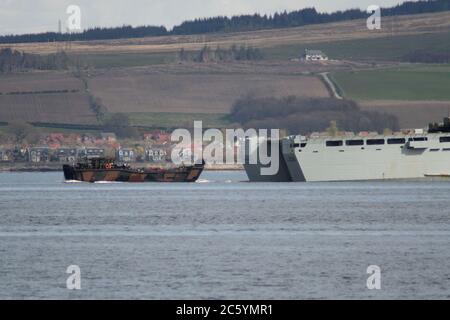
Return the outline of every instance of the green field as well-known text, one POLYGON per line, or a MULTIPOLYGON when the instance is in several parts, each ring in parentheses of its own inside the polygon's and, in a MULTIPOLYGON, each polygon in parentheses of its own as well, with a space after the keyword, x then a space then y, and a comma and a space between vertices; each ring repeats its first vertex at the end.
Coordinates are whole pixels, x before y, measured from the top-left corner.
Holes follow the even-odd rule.
POLYGON ((358 100, 425 100, 450 101, 450 65, 441 65, 439 66, 426 66, 410 67, 395 69, 365 71, 351 72, 337 72, 332 75, 334 81, 335 81, 346 98, 358 100))
POLYGON ((121 67, 131 67, 162 64, 172 63, 176 61, 176 53, 172 52, 168 53, 128 53, 106 54, 98 54, 80 55, 81 60, 91 66, 100 69, 104 68, 121 67))
POLYGON ((305 49, 316 49, 324 51, 331 59, 344 59, 349 60, 353 59, 362 60, 399 60, 407 54, 417 50, 423 50, 434 53, 448 53, 450 50, 450 32, 424 34, 405 36, 396 36, 371 39, 341 40, 337 41, 312 43, 302 43, 262 49, 265 59, 284 59, 297 58, 303 53, 305 49))
POLYGON ((194 121, 202 121, 205 128, 222 128, 229 124, 226 114, 216 114, 194 113, 149 113, 129 113, 131 124, 135 126, 154 127, 164 127, 173 128, 184 127, 188 128, 193 126, 194 121))
MULTIPOLYGON (((407 54, 417 50, 422 50, 434 53, 445 53, 450 51, 450 32, 444 32, 440 33, 435 33, 404 36, 397 36, 369 39, 343 40, 327 42, 309 43, 301 43, 265 48, 261 49, 265 60, 286 60, 298 57, 307 49, 313 48, 323 51, 329 55, 331 59, 382 60, 386 61, 399 60, 407 54)), ((173 63, 177 61, 177 52, 163 52, 159 53, 137 53, 83 54, 79 56, 86 63, 96 68, 131 67, 173 63)))
MULTIPOLYGON (((392 61, 393 60, 400 60, 406 55, 417 50, 435 53, 446 53, 450 52, 450 32, 420 34, 404 36, 396 36, 394 32, 392 36, 387 37, 368 39, 343 40, 311 43, 295 43, 287 45, 282 45, 273 47, 261 48, 265 60, 287 60, 293 58, 297 58, 303 53, 305 49, 316 49, 321 50, 328 54, 331 59, 392 61)), ((158 53, 110 53, 82 54, 78 57, 86 63, 95 68, 131 67, 173 63, 177 61, 177 52, 162 52, 158 53)))

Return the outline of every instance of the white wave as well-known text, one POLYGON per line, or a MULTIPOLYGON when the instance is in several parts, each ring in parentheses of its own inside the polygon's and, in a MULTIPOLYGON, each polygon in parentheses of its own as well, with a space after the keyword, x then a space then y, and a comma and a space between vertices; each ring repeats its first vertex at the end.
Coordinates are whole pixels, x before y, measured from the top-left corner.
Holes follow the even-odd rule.
POLYGON ((96 181, 93 183, 98 184, 117 184, 122 183, 124 182, 116 181, 96 181))
POLYGON ((199 179, 195 182, 198 183, 209 183, 213 182, 213 181, 205 179, 199 179))
POLYGON ((65 180, 64 183, 82 183, 82 181, 76 180, 65 180))

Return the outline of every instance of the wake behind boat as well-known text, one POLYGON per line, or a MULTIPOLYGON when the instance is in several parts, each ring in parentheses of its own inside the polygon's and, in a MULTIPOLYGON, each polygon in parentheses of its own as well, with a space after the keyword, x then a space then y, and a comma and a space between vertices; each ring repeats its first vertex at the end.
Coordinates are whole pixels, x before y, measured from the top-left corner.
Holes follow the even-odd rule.
POLYGON ((64 165, 63 168, 65 179, 67 181, 79 181, 95 183, 100 181, 113 182, 196 182, 204 168, 204 163, 188 166, 183 165, 178 167, 165 169, 156 167, 152 168, 133 168, 129 165, 116 163, 113 159, 97 158, 73 165, 64 165))

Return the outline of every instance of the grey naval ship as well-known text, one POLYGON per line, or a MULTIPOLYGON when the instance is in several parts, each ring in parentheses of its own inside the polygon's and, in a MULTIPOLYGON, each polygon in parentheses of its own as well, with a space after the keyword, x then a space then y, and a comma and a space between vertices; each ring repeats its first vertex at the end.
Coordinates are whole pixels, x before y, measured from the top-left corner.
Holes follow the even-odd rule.
MULTIPOLYGON (((282 155, 282 146, 280 142, 279 146, 278 159, 279 163, 279 167, 278 172, 274 175, 261 175, 261 168, 267 167, 270 165, 262 165, 259 160, 258 153, 259 150, 257 146, 251 145, 251 141, 247 138, 246 143, 244 168, 250 181, 255 182, 282 182, 293 181, 290 174, 286 163, 282 155), (257 164, 251 164, 250 157, 251 154, 253 154, 257 160, 257 164)), ((271 156, 270 152, 272 140, 267 140, 267 145, 268 155, 271 156)), ((284 140, 280 140, 281 143, 284 140)))
MULTIPOLYGON (((307 137, 299 135, 281 139, 279 145, 279 169, 277 174, 272 176, 261 175, 261 164, 250 165, 245 163, 244 167, 250 181, 267 182, 292 182, 341 181, 403 179, 415 179, 431 177, 439 177, 450 178, 450 118, 445 118, 443 124, 430 124, 427 130, 416 130, 388 135, 372 134, 360 134, 337 136, 313 136, 307 137)), ((257 150, 249 150, 249 152, 257 152, 257 150)))

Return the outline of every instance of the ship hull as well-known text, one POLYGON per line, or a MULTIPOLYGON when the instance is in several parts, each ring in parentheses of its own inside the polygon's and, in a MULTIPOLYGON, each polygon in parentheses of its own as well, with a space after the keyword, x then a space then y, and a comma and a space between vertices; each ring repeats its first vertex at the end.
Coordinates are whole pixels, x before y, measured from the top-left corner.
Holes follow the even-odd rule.
POLYGON ((63 166, 64 175, 66 180, 88 182, 92 183, 101 181, 110 182, 161 182, 193 182, 197 181, 203 170, 203 165, 170 169, 154 170, 144 170, 122 169, 78 169, 73 166, 67 165, 63 166))
POLYGON ((288 173, 291 179, 290 181, 297 182, 302 182, 306 181, 302 170, 296 156, 295 151, 295 146, 300 144, 298 139, 300 137, 288 137, 290 138, 283 139, 281 143, 281 151, 282 157, 287 168, 288 173))
POLYGON ((244 168, 248 177, 250 182, 288 182, 292 181, 289 175, 288 169, 284 163, 280 161, 280 167, 278 173, 274 175, 261 175, 261 169, 266 167, 268 167, 260 164, 249 165, 251 164, 244 164, 244 168))
MULTIPOLYGON (((280 142, 279 147, 278 158, 279 168, 277 173, 273 175, 263 175, 260 171, 264 168, 269 168, 271 165, 264 165, 260 163, 258 153, 258 149, 252 150, 248 148, 246 150, 246 157, 244 165, 245 170, 250 182, 288 182, 292 181, 287 165, 282 155, 282 145, 280 142), (253 156, 258 160, 256 164, 250 164, 250 153, 253 153, 253 156)), ((270 150, 270 146, 268 149, 270 150)))
POLYGON ((302 174, 292 179, 299 182, 348 181, 387 180, 421 179, 436 176, 442 177, 450 176, 450 142, 440 142, 442 135, 430 134, 418 136, 404 136, 405 140, 421 138, 427 140, 418 142, 413 141, 402 144, 390 144, 386 143, 390 139, 398 139, 398 137, 381 136, 375 137, 386 142, 378 145, 367 145, 366 141, 363 146, 347 146, 344 142, 341 146, 333 147, 326 147, 326 140, 336 140, 336 138, 309 140, 305 148, 297 147, 292 150, 291 155, 295 155, 296 171, 300 170, 302 174))

